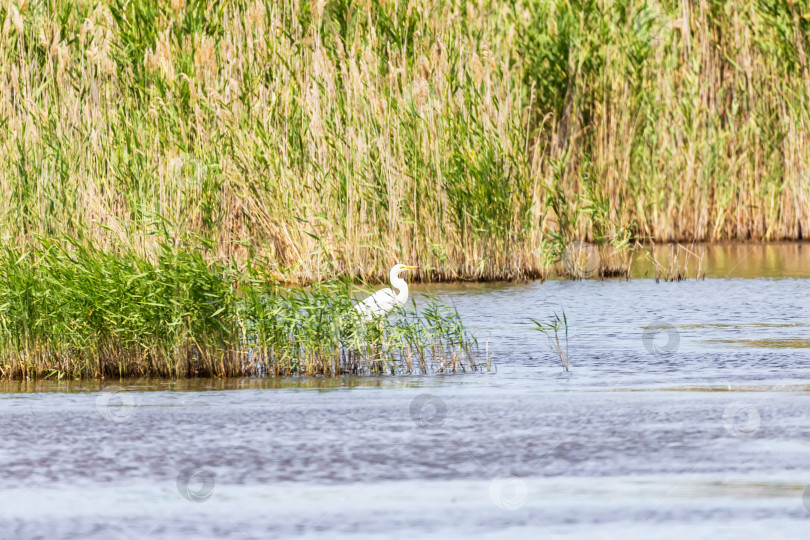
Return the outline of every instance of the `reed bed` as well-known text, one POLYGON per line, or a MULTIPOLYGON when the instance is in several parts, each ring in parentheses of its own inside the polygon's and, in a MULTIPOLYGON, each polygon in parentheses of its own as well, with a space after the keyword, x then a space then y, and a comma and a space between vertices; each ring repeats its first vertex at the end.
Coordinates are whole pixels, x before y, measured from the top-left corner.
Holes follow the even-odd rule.
POLYGON ((201 250, 162 244, 151 262, 123 248, 113 251, 90 247, 84 238, 20 249, 5 248, 0 255, 0 376, 5 379, 236 376, 446 373, 478 370, 476 339, 465 331, 455 310, 433 300, 417 311, 415 303, 388 318, 367 322, 360 320, 353 306, 355 289, 350 283, 334 281, 296 289, 284 288, 258 271, 207 261, 201 250))
POLYGON ((208 259, 263 267, 280 281, 305 283, 336 275, 372 279, 384 277, 393 262, 415 262, 426 268, 419 280, 506 279, 540 276, 571 241, 584 240, 602 246, 627 246, 639 241, 805 239, 810 229, 810 11, 807 1, 760 0, 656 2, 648 0, 413 1, 246 1, 4 0, 0 6, 0 235, 5 245, 21 246, 40 238, 82 237, 105 252, 124 243, 145 260, 155 262, 157 228, 178 242, 192 234, 213 240, 208 259))

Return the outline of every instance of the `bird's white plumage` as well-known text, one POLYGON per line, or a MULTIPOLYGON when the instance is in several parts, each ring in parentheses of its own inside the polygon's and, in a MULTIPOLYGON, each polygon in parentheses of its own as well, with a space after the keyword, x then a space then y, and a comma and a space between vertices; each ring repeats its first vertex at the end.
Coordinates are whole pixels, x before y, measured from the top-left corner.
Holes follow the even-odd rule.
POLYGON ((385 315, 394 309, 399 305, 397 301, 397 296, 392 289, 381 289, 368 297, 364 300, 356 305, 356 309, 360 313, 362 320, 368 320, 385 315))
POLYGON ((404 270, 412 270, 418 267, 397 264, 390 270, 389 277, 392 288, 382 289, 376 292, 357 304, 355 308, 363 320, 367 321, 384 316, 393 310, 399 307, 404 306, 408 299, 408 288, 407 283, 398 276, 404 270), (394 292, 395 288, 400 292, 394 292))

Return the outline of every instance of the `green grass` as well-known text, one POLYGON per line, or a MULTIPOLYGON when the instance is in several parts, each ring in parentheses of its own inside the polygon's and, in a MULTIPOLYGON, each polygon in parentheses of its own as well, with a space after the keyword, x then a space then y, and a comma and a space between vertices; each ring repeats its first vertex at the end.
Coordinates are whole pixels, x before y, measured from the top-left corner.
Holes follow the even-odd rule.
POLYGON ((81 378, 309 375, 434 373, 476 370, 477 345, 475 339, 465 331, 455 310, 433 300, 417 311, 415 303, 386 319, 365 323, 358 318, 353 301, 356 290, 349 282, 333 281, 296 289, 285 288, 251 268, 241 272, 231 265, 207 262, 201 250, 163 244, 151 262, 123 249, 112 253, 87 246, 85 241, 72 240, 67 250, 62 243, 2 251, 0 263, 0 375, 4 378, 81 378))

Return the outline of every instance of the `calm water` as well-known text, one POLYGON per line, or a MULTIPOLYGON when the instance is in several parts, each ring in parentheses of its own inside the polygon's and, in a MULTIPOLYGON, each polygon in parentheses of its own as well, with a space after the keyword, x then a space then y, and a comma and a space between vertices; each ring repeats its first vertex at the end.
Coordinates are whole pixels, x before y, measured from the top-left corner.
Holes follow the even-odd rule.
POLYGON ((810 530, 810 364, 810 264, 793 263, 786 277, 710 279, 658 284, 649 279, 429 287, 431 291, 452 302, 489 348, 498 368, 491 373, 441 377, 316 379, 54 384, 5 384, 0 399, 0 536, 4 538, 140 539, 325 537, 556 538, 808 538, 810 530), (568 318, 571 373, 563 375, 547 338, 533 330, 529 318, 545 319, 564 310, 568 318))

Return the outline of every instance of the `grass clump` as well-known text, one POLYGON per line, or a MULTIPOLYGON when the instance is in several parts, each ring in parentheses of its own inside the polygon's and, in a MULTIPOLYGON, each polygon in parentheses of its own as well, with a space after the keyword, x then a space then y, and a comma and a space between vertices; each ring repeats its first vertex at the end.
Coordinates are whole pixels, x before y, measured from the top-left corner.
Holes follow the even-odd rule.
POLYGON ((346 282, 328 282, 301 289, 287 289, 250 268, 240 270, 232 265, 208 261, 202 250, 162 244, 149 260, 128 250, 105 251, 78 240, 56 244, 43 243, 25 250, 6 248, 0 252, 0 376, 4 378, 80 378, 311 375, 337 376, 341 374, 450 372, 475 369, 476 341, 464 331, 457 313, 434 301, 418 311, 415 304, 389 318, 364 324, 353 309, 352 286, 346 282))

